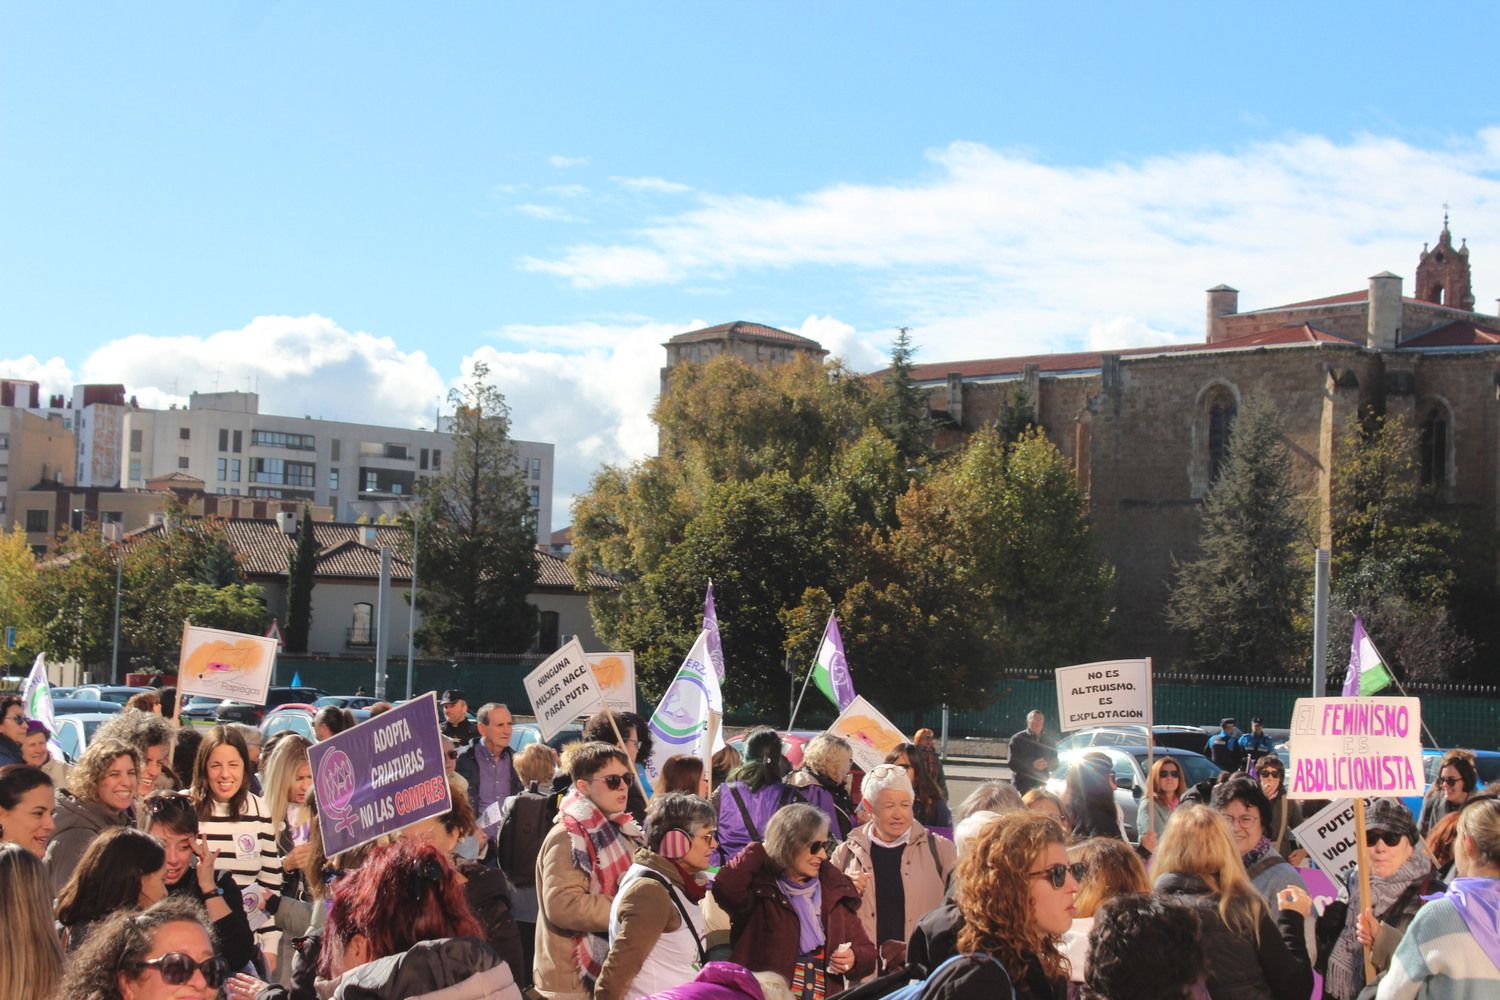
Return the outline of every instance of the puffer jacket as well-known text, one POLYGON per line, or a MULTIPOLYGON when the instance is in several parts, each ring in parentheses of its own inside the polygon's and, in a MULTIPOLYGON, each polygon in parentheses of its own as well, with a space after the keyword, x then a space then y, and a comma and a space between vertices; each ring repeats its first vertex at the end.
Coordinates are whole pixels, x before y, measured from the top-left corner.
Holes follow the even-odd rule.
POLYGON ((1282 910, 1273 923, 1268 907, 1260 906, 1258 943, 1255 935, 1244 933, 1225 924, 1218 910, 1220 897, 1198 876, 1167 872, 1155 881, 1156 893, 1175 896, 1193 907, 1201 920, 1201 938, 1208 964, 1206 989, 1215 1000, 1305 1000, 1312 990, 1313 974, 1303 941, 1303 916, 1295 911, 1282 910))
POLYGON ((334 981, 319 984, 318 994, 326 1000, 521 1000, 522 995, 508 967, 493 950, 477 938, 465 937, 419 942, 406 952, 369 962, 348 971, 334 981))
POLYGON ((68 881, 90 843, 101 833, 113 827, 128 825, 128 815, 123 812, 117 812, 96 801, 81 799, 68 790, 60 789, 56 793, 55 829, 48 843, 45 858, 54 897, 59 894, 68 881))
MULTIPOLYGON (((956 848, 950 840, 929 831, 919 823, 913 822, 908 839, 901 856, 901 868, 905 907, 903 930, 900 940, 903 944, 909 940, 922 917, 942 906, 950 877, 957 863, 956 848)), ((873 821, 852 829, 847 840, 835 850, 831 860, 834 866, 847 874, 856 866, 860 872, 875 873, 870 849, 873 821)), ((861 923, 868 937, 875 942, 877 926, 877 890, 873 877, 860 900, 859 913, 861 923)))

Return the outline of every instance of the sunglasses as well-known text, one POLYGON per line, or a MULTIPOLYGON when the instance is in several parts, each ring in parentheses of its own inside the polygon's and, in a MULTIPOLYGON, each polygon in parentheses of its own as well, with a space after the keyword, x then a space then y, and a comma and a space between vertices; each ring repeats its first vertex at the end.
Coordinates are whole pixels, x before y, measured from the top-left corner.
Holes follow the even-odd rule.
POLYGON ((1035 872, 1028 873, 1028 878, 1047 878, 1054 888, 1063 888, 1070 873, 1077 882, 1081 883, 1087 870, 1087 866, 1079 861, 1069 864, 1054 864, 1043 870, 1035 872))
POLYGON ((1446 787, 1451 787, 1462 784, 1462 779, 1457 777, 1450 777, 1442 777, 1438 778, 1436 783, 1440 784, 1446 787))
POLYGON ((6 717, 6 722, 22 725, 27 725, 30 721, 27 716, 22 713, 17 713, 17 714, 6 717))
POLYGON ((183 953, 171 952, 158 958, 138 963, 141 968, 156 968, 166 985, 177 986, 188 984, 195 972, 201 972, 208 987, 216 990, 224 981, 227 974, 227 965, 224 960, 216 956, 202 962, 198 961, 183 953))
POLYGON ((1165 769, 1160 772, 1160 778, 1181 778, 1181 772, 1177 770, 1165 770, 1165 769))
POLYGON ((1281 771, 1275 770, 1264 769, 1259 772, 1260 777, 1279 779, 1283 777, 1283 773, 1281 771))
POLYGON ((1380 831, 1368 830, 1365 838, 1367 847, 1373 847, 1378 842, 1382 842, 1388 847, 1394 848, 1398 846, 1403 838, 1403 834, 1391 831, 1380 831))
POLYGON ((600 776, 596 779, 603 782, 607 788, 612 791, 618 791, 623 787, 627 787, 633 784, 633 778, 629 773, 623 774, 615 774, 604 776, 600 776))
POLYGON ((826 857, 830 857, 838 845, 837 841, 831 838, 826 840, 814 841, 808 845, 808 849, 811 854, 822 854, 826 857))
POLYGON ((455 750, 451 750, 446 753, 447 758, 451 760, 456 760, 459 756, 459 751, 455 750))

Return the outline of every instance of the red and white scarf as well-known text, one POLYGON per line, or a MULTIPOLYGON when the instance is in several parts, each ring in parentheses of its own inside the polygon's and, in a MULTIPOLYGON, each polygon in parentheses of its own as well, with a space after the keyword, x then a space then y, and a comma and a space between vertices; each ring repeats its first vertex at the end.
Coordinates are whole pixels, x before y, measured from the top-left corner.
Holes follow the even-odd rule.
MULTIPOLYGON (((617 893, 620 879, 630 867, 635 848, 643 842, 643 834, 630 813, 626 811, 609 817, 575 787, 568 792, 559 806, 563 824, 569 835, 574 866, 589 876, 589 892, 612 897, 617 893)), ((575 933, 574 955, 585 987, 591 991, 602 969, 602 964, 608 953, 608 937, 595 933, 575 933)))

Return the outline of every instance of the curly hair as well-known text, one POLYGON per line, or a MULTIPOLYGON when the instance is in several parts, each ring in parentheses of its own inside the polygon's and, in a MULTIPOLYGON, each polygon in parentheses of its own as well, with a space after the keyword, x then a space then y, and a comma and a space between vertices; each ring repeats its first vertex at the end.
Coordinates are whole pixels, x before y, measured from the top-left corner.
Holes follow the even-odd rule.
POLYGON ((99 727, 93 739, 118 739, 135 747, 143 760, 148 749, 159 746, 170 749, 174 734, 173 726, 160 716, 148 711, 128 710, 119 713, 99 727))
POLYGON ((852 748, 849 742, 843 738, 831 733, 824 732, 816 736, 803 747, 803 767, 818 774, 835 783, 841 783, 846 779, 851 769, 852 761, 852 748))
POLYGON ((122 756, 129 757, 138 772, 140 768, 140 754, 132 744, 118 739, 98 739, 89 744, 68 778, 68 789, 81 800, 98 801, 98 786, 116 760, 122 756))
POLYGON ((1066 845, 1067 836, 1058 822, 1044 815, 1028 812, 1005 815, 987 825, 966 857, 958 864, 957 902, 966 922, 958 937, 958 950, 967 953, 988 951, 1003 964, 1013 983, 1023 981, 1029 959, 1035 957, 1050 978, 1067 978, 1069 967, 1057 947, 1058 939, 1037 927, 1027 874, 1050 845, 1066 845))
POLYGON ((151 951, 157 930, 168 924, 182 922, 198 924, 217 953, 217 940, 211 923, 200 903, 183 896, 169 896, 143 912, 117 912, 95 928, 72 958, 69 970, 57 995, 72 1000, 121 1000, 120 975, 139 974, 140 964, 151 951))
POLYGON ((1074 846, 1068 851, 1070 859, 1084 864, 1087 870, 1074 901, 1076 918, 1092 917, 1102 904, 1115 897, 1126 894, 1150 892, 1150 885, 1144 865, 1133 847, 1128 842, 1106 837, 1095 837, 1074 846))
POLYGON ((1203 976, 1207 958, 1200 937, 1200 922, 1195 911, 1175 899, 1144 894, 1128 894, 1106 901, 1096 915, 1088 941, 1088 960, 1083 993, 1085 1000, 1169 1000, 1186 996, 1191 986, 1203 976))

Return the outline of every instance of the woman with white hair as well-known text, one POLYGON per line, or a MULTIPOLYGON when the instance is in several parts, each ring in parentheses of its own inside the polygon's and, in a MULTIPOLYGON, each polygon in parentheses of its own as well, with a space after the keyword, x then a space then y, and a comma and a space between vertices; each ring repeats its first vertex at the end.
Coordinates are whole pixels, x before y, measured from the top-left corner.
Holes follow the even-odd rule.
POLYGON ((785 784, 798 788, 806 802, 820 809, 829 817, 831 835, 838 840, 846 839, 855 824, 855 808, 846 785, 852 766, 852 749, 848 741, 826 731, 813 738, 804 748, 802 766, 785 779, 785 784))
POLYGON ((855 829, 833 855, 832 863, 850 877, 861 895, 859 915, 866 934, 876 945, 887 968, 905 963, 906 944, 921 917, 942 905, 949 878, 958 860, 954 843, 925 829, 914 817, 915 790, 903 767, 892 764, 882 764, 873 769, 863 782, 863 795, 873 818, 855 829))

